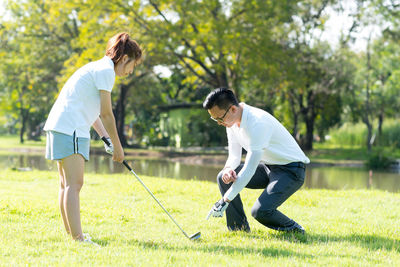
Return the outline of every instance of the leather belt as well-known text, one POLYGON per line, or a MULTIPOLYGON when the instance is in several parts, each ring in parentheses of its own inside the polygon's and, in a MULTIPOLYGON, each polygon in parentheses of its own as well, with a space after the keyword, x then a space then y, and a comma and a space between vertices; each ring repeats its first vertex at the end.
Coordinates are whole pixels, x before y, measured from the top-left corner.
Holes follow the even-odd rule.
POLYGON ((305 169, 305 164, 302 162, 294 162, 290 163, 282 166, 291 167, 296 167, 305 169))

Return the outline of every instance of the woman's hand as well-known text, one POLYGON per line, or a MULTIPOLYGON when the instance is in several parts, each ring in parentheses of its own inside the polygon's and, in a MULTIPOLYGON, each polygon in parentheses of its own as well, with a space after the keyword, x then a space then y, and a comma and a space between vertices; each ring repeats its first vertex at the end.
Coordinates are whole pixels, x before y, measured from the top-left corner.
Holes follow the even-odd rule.
POLYGON ((122 163, 124 159, 124 152, 122 148, 122 146, 118 145, 120 146, 115 146, 114 148, 112 160, 117 162, 122 163))

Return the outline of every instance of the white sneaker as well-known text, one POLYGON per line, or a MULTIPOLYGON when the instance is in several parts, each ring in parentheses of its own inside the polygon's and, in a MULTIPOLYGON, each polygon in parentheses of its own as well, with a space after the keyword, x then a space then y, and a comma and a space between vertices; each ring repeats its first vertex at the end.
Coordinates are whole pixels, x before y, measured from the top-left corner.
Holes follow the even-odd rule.
POLYGON ((91 240, 92 239, 90 235, 87 233, 83 233, 83 237, 84 239, 88 239, 91 240))
POLYGON ((100 247, 100 245, 96 243, 89 239, 85 239, 82 241, 80 242, 87 243, 97 246, 95 247, 100 247))
POLYGON ((100 247, 100 245, 96 243, 91 240, 92 239, 90 235, 87 233, 83 233, 83 236, 84 240, 80 242, 82 242, 92 244, 98 247, 100 247))

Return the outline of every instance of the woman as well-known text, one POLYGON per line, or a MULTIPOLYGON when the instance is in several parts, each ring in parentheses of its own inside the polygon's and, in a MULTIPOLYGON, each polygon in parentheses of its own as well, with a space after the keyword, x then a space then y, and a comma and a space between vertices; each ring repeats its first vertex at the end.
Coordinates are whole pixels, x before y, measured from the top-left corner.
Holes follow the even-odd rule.
POLYGON ((46 158, 57 161, 60 180, 59 202, 62 217, 66 231, 75 240, 92 243, 89 237, 84 238, 81 227, 79 193, 83 184, 84 168, 84 163, 89 160, 90 136, 90 127, 92 126, 100 136, 108 138, 112 145, 106 148, 107 152, 113 153, 113 160, 119 162, 124 161, 124 153, 118 135, 112 110, 111 93, 116 76, 125 76, 131 74, 134 68, 141 60, 142 50, 136 41, 131 39, 127 33, 123 32, 112 37, 108 42, 105 56, 101 59, 87 64, 76 71, 66 82, 50 112, 44 128, 47 133, 46 158))

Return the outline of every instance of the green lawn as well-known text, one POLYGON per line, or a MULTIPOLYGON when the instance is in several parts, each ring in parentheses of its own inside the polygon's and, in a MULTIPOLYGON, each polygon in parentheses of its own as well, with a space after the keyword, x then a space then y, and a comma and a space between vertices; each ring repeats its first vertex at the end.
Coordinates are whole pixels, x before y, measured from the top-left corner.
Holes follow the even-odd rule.
POLYGON ((280 209, 308 229, 305 237, 279 233, 261 226, 250 216, 250 209, 261 190, 245 190, 242 196, 252 229, 252 233, 229 233, 225 227, 225 219, 212 218, 208 222, 204 219, 210 207, 219 197, 217 185, 210 182, 177 180, 142 176, 143 180, 189 235, 201 230, 202 238, 196 242, 187 240, 140 184, 131 174, 99 175, 87 172, 81 195, 82 220, 84 231, 90 233, 94 240, 101 244, 101 248, 72 241, 64 233, 57 203, 58 181, 56 172, 35 171, 25 172, 2 170, 0 174, 0 266, 26 265, 101 266, 311 266, 319 265, 330 266, 400 266, 400 232, 399 228, 400 208, 400 195, 386 192, 362 190, 352 191, 301 190, 289 199, 280 209))

